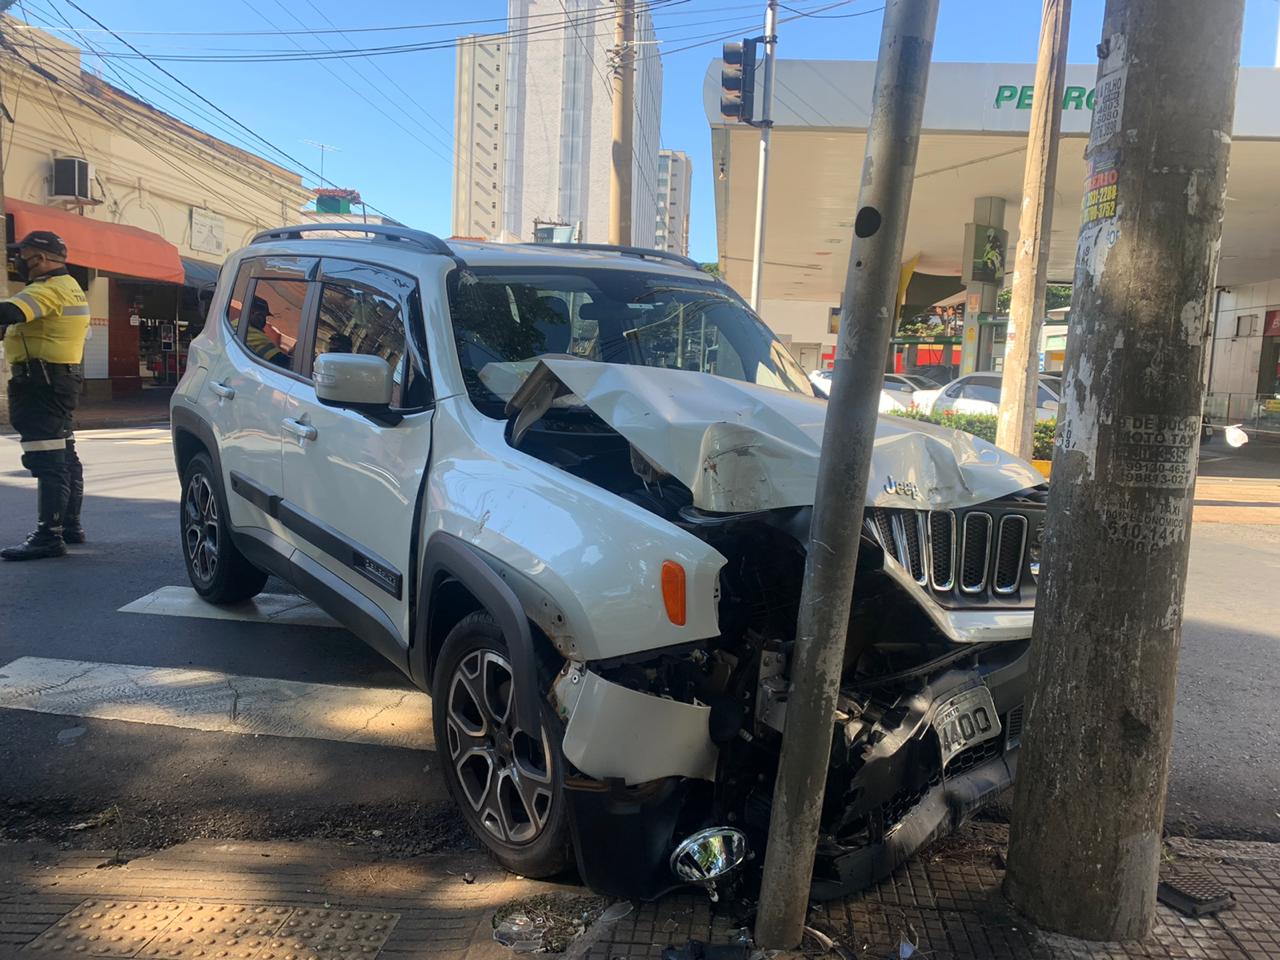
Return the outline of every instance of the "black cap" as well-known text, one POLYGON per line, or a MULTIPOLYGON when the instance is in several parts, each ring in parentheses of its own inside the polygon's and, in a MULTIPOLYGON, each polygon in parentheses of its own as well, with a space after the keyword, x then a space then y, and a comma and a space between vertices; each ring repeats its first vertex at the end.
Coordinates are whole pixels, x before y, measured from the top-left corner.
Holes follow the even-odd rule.
POLYGON ((17 245, 19 249, 30 248, 43 251, 63 259, 67 258, 68 252, 65 242, 53 232, 40 230, 28 233, 17 245))
POLYGON ((274 316, 270 312, 270 307, 268 301, 261 297, 255 295, 251 302, 251 311, 257 310, 261 310, 265 316, 274 316))

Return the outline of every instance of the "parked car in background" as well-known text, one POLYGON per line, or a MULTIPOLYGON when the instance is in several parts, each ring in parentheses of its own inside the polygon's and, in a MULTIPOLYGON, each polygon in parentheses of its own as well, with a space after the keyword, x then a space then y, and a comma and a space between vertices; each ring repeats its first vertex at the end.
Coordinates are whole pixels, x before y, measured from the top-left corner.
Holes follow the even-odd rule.
MULTIPOLYGON (((985 372, 965 375, 936 390, 918 391, 913 394, 913 403, 925 413, 940 414, 948 411, 972 414, 997 414, 999 406, 1002 378, 999 374, 985 372)), ((1060 399, 1060 378, 1042 376, 1038 387, 1036 417, 1038 421, 1056 418, 1060 399)))
MULTIPOLYGON (((883 414, 889 414, 902 412, 911 405, 910 394, 902 391, 907 387, 899 389, 890 386, 890 375, 886 375, 884 388, 881 392, 878 411, 883 414)), ((809 379, 816 393, 824 399, 829 397, 832 380, 832 370, 814 370, 809 375, 809 379)))

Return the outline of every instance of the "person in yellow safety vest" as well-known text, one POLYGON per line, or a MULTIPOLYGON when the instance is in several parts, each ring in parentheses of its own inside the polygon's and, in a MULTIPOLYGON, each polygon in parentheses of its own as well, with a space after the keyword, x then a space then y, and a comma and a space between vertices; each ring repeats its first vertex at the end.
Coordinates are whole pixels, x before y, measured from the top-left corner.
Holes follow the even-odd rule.
POLYGON ((265 299, 255 296, 252 301, 249 314, 249 325, 245 339, 247 347, 258 356, 276 365, 287 368, 290 366, 290 356, 279 348, 266 334, 264 329, 268 318, 272 316, 268 303, 265 299))
POLYGON ((67 543, 83 543, 85 538, 80 519, 83 496, 83 468, 74 448, 73 417, 83 382, 83 354, 91 314, 85 293, 66 268, 68 251, 62 239, 49 231, 34 231, 19 241, 16 269, 27 284, 22 291, 0 302, 0 328, 4 333, 4 350, 12 374, 7 386, 10 418, 21 439, 22 463, 38 480, 38 527, 22 544, 0 551, 4 560, 25 560, 64 556, 67 543))

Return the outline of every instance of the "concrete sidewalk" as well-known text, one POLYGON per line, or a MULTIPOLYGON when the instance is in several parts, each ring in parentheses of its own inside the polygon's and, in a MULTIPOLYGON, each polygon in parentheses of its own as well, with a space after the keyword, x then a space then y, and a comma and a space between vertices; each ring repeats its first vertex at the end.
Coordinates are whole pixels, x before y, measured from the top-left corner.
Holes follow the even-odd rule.
MULTIPOLYGON (((581 888, 523 880, 504 873, 480 853, 380 860, 357 848, 327 843, 223 843, 201 840, 114 865, 113 852, 62 851, 48 845, 0 845, 0 958, 16 960, 68 956, 186 960, 325 960, 330 957, 440 958, 444 960, 508 960, 512 951, 492 941, 493 912, 518 898, 586 893, 581 888)), ((931 850, 864 895, 814 908, 809 921, 856 957, 895 958, 903 941, 928 958, 1280 958, 1280 845, 1170 840, 1166 871, 1204 871, 1232 890, 1236 905, 1215 917, 1189 920, 1161 906, 1157 927, 1143 943, 1094 944, 1041 933, 1014 914, 999 893, 1006 833, 1002 826, 977 823, 931 850)), ((716 909, 702 893, 692 892, 637 906, 620 919, 593 923, 564 956, 592 960, 656 960, 664 948, 694 939, 720 944, 733 943, 744 917, 733 904, 716 909)))
POLYGON ((1196 481, 1193 517, 1193 522, 1280 525, 1280 479, 1216 477, 1201 476, 1196 481))

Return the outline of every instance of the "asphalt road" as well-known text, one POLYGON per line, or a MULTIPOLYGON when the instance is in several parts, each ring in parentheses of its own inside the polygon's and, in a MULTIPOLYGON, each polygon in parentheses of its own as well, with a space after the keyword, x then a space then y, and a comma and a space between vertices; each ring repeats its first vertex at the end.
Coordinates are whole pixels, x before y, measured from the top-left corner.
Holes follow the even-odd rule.
MULTIPOLYGON (((243 735, 152 724, 0 709, 0 838, 36 836, 89 846, 153 847, 193 837, 244 838, 327 836, 399 852, 419 852, 469 843, 445 795, 434 752, 312 738, 243 735)), ((20 656, 200 669, 235 675, 389 690, 409 690, 401 674, 341 629, 119 613, 118 608, 163 586, 187 584, 178 545, 177 483, 165 431, 132 428, 79 433, 89 492, 83 517, 91 541, 64 561, 0 565, 0 669, 20 656)), ((1280 737, 1274 720, 1274 691, 1280 688, 1280 627, 1270 590, 1280 563, 1280 528, 1201 524, 1194 531, 1168 818, 1174 832, 1216 837, 1280 840, 1280 737)), ((0 542, 17 542, 30 527, 35 495, 12 437, 0 437, 0 542)), ((1230 477, 1237 454, 1223 448, 1212 451, 1214 473, 1230 477)), ((1265 470, 1256 457, 1235 464, 1241 472, 1265 470)))

